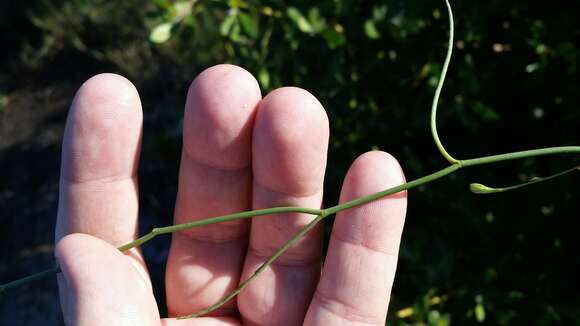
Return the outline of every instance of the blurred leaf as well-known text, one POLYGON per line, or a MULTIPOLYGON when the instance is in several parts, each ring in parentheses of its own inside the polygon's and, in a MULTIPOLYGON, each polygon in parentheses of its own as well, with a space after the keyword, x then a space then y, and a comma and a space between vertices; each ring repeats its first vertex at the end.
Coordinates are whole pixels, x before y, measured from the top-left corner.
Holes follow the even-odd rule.
POLYGON ((482 304, 477 304, 475 308, 475 316, 477 321, 481 323, 485 321, 485 310, 482 304))
POLYGON ((484 322, 486 317, 484 305, 483 307, 483 298, 481 295, 477 295, 476 298, 476 305, 474 311, 476 320, 481 323, 483 323, 484 322))
POLYGON ((323 29, 320 34, 325 40, 329 48, 333 49, 340 46, 344 45, 346 43, 346 39, 342 33, 338 33, 334 28, 326 27, 328 28, 323 29))
POLYGON ((258 35, 258 25, 257 18, 255 17, 242 12, 240 12, 238 16, 242 27, 245 33, 249 36, 255 39, 258 35))
POLYGON ((380 34, 375 25, 374 21, 370 20, 366 20, 364 24, 364 27, 366 35, 371 39, 376 39, 380 38, 380 34))
POLYGON ((151 32, 149 36, 149 38, 151 42, 159 44, 164 43, 171 37, 171 30, 173 26, 173 24, 168 22, 167 23, 163 23, 155 27, 151 32))
POLYGON ((179 1, 174 4, 173 7, 175 11, 175 21, 179 21, 183 19, 185 17, 191 14, 192 10, 193 2, 188 0, 189 1, 179 1))
POLYGON ((287 10, 287 14, 290 19, 294 22, 300 31, 311 34, 315 32, 312 26, 309 22, 296 7, 289 7, 287 10))
POLYGON ((268 71, 263 66, 262 68, 258 74, 258 79, 263 89, 268 89, 270 84, 270 76, 268 71))
POLYGON ((236 15, 233 13, 231 13, 226 16, 226 18, 221 22, 220 27, 220 34, 223 36, 228 36, 231 30, 233 25, 236 21, 236 15))
POLYGON ((387 5, 380 5, 382 6, 377 6, 373 7, 372 16, 373 16, 373 20, 377 21, 381 21, 385 19, 388 9, 387 5))
POLYGON ((321 16, 320 11, 318 8, 312 7, 308 12, 308 20, 310 23, 314 31, 318 32, 325 28, 326 24, 325 18, 321 16))
POLYGON ((471 107, 473 112, 481 119, 484 121, 496 121, 500 119, 500 115, 492 108, 491 107, 486 105, 482 102, 478 101, 471 107))
POLYGON ((239 42, 241 39, 240 31, 241 31, 240 25, 236 20, 234 24, 233 24, 229 35, 231 40, 232 40, 235 42, 239 42))
POLYGON ((159 7, 163 9, 169 9, 171 6, 171 1, 169 0, 153 0, 151 1, 159 7))

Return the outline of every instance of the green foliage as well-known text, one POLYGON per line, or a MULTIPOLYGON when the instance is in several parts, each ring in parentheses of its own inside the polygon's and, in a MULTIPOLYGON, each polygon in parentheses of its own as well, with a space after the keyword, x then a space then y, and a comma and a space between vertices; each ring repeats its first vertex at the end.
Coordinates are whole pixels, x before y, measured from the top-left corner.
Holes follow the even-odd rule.
MULTIPOLYGON (((400 160, 409 179, 438 170, 444 163, 430 139, 428 111, 445 52, 447 24, 443 1, 400 1, 366 2, 342 0, 304 1, 176 1, 34 0, 22 5, 27 17, 23 42, 17 42, 3 35, 4 44, 10 43, 11 65, 36 71, 48 68, 59 58, 82 58, 120 72, 139 85, 146 84, 166 93, 184 89, 195 74, 210 65, 226 62, 240 65, 255 75, 264 92, 285 85, 297 85, 318 96, 330 115, 332 136, 325 193, 327 204, 336 204, 341 181, 353 157, 374 147, 391 152, 400 160)), ((567 158, 506 163, 492 168, 470 170, 437 184, 421 187, 410 194, 410 204, 389 323, 406 325, 491 324, 580 324, 579 265, 575 258, 580 248, 577 235, 577 179, 570 177, 498 196, 473 196, 464 186, 474 180, 493 185, 525 183, 537 175, 549 175, 579 163, 578 159, 567 158)), ((575 133, 580 120, 579 61, 577 22, 578 3, 564 6, 543 2, 493 0, 479 3, 454 3, 456 20, 455 56, 442 97, 439 118, 440 134, 448 150, 460 159, 550 145, 577 144, 580 139, 575 133)))

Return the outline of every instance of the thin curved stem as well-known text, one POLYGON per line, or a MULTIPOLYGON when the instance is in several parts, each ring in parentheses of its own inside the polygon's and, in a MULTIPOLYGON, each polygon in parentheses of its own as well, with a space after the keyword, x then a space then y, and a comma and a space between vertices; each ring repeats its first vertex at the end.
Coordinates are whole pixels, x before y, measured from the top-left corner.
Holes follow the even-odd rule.
MULTIPOLYGON (((290 213, 292 212, 303 213, 325 217, 372 201, 398 192, 414 188, 421 185, 429 183, 452 173, 464 167, 474 166, 500 162, 509 160, 533 157, 547 155, 574 153, 580 154, 580 146, 563 146, 538 149, 495 155, 459 161, 443 169, 428 175, 388 189, 338 205, 325 209, 318 209, 299 207, 277 207, 231 214, 180 224, 154 229, 147 234, 133 241, 119 247, 118 250, 125 251, 143 244, 161 234, 166 234, 221 222, 225 222, 245 218, 282 213, 290 213)), ((55 274, 60 270, 56 267, 15 281, 0 285, 0 293, 27 283, 55 274)))
POLYGON ((125 251, 143 244, 158 235, 171 233, 175 232, 212 224, 231 221, 239 219, 256 217, 257 216, 270 215, 284 213, 303 213, 313 215, 319 215, 322 213, 322 209, 317 209, 301 207, 275 207, 265 209, 255 210, 236 213, 200 220, 158 228, 155 228, 145 235, 133 241, 118 247, 119 251, 125 251))
POLYGON ((472 159, 462 160, 458 162, 465 167, 485 164, 518 159, 549 155, 560 154, 570 154, 575 153, 580 154, 580 146, 560 146, 558 147, 552 147, 537 149, 514 152, 502 154, 487 156, 472 159))
POLYGON ((515 185, 503 187, 491 187, 478 183, 474 183, 470 184, 470 189, 473 193, 478 194, 486 194, 499 193, 518 189, 529 186, 534 184, 551 180, 569 173, 580 171, 580 166, 576 166, 561 172, 544 177, 533 177, 529 182, 522 183, 515 185))
POLYGON ((0 285, 0 294, 11 289, 19 287, 25 284, 29 283, 48 277, 52 276, 60 272, 60 266, 56 266, 52 268, 38 273, 33 274, 17 280, 0 285))
POLYGON ((443 169, 428 175, 400 185, 369 195, 341 204, 328 208, 324 210, 326 214, 331 215, 352 208, 356 207, 386 196, 406 190, 411 189, 424 184, 429 183, 445 176, 458 170, 462 167, 456 163, 443 169))
MULTIPOLYGON (((280 248, 265 262, 256 270, 252 276, 243 282, 234 290, 217 302, 209 307, 193 314, 185 316, 178 317, 178 319, 185 319, 199 317, 209 313, 218 309, 240 293, 245 287, 297 241, 309 232, 319 222, 326 217, 373 201, 399 192, 414 188, 421 185, 429 183, 455 172, 465 167, 499 162, 513 159, 543 155, 566 153, 580 153, 580 147, 556 147, 503 154, 484 157, 463 161, 458 161, 443 169, 428 175, 388 189, 322 210, 321 214, 302 229, 280 248)), ((577 169, 577 167, 563 173, 544 178, 546 180, 554 178, 577 169)))
POLYGON ((238 287, 216 303, 207 308, 192 314, 178 317, 177 319, 186 319, 200 317, 218 309, 239 294, 244 289, 259 275, 293 245, 317 225, 326 215, 323 214, 316 217, 298 232, 271 256, 247 279, 242 282, 238 287))
POLYGON ((451 156, 444 147, 441 142, 437 131, 436 120, 437 108, 440 96, 444 83, 449 66, 452 55, 454 35, 454 22, 452 10, 449 1, 445 0, 446 6, 448 11, 449 23, 450 28, 449 33, 448 47, 440 78, 438 82, 433 99, 431 111, 431 131, 434 142, 442 155, 452 164, 456 164, 458 160, 451 156))
MULTIPOLYGON (((445 0, 449 15, 450 31, 448 48, 440 79, 435 92, 431 112, 431 128, 434 141, 442 155, 452 164, 448 167, 428 175, 394 187, 338 205, 325 209, 316 209, 297 207, 278 207, 230 214, 197 221, 154 229, 145 235, 118 248, 122 252, 143 244, 161 234, 166 234, 212 224, 266 215, 295 212, 316 215, 314 219, 297 233, 256 270, 253 275, 239 285, 239 287, 215 304, 197 313, 179 318, 191 318, 206 314, 217 309, 237 295, 254 279, 295 243, 316 226, 316 224, 326 217, 345 210, 365 204, 383 197, 429 183, 455 172, 464 167, 487 164, 510 160, 546 155, 569 153, 580 153, 580 146, 572 146, 554 147, 509 153, 464 160, 458 160, 452 157, 444 148, 438 136, 436 125, 436 116, 437 106, 452 54, 454 33, 454 24, 452 11, 448 0, 445 0)), ((59 266, 15 281, 0 285, 0 293, 12 288, 49 276, 59 272, 59 266)), ((545 180, 551 179, 564 173, 560 173, 529 183, 535 183, 545 180)), ((518 185, 510 188, 519 187, 524 185, 518 185)))

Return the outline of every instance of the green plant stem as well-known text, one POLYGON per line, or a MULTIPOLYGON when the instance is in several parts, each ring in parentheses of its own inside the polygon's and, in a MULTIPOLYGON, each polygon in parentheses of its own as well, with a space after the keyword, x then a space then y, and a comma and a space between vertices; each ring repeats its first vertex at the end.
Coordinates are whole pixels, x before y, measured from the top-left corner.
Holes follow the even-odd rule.
POLYGON ((152 239, 157 235, 166 234, 198 227, 212 224, 226 222, 245 218, 249 218, 266 215, 270 215, 284 213, 303 213, 313 215, 319 215, 322 213, 322 209, 317 209, 300 207, 276 207, 272 208, 235 213, 221 216, 174 225, 159 228, 155 228, 145 235, 133 241, 118 247, 119 250, 124 252, 134 247, 136 247, 152 239))
POLYGON ((561 146, 559 147, 553 147, 538 149, 514 152, 503 154, 487 156, 472 159, 462 160, 458 162, 463 166, 466 167, 485 164, 518 159, 557 154, 567 154, 580 153, 580 146, 561 146))
MULTIPOLYGON (((283 213, 302 213, 322 216, 322 218, 372 201, 398 192, 414 188, 431 182, 455 172, 461 168, 500 162, 504 161, 538 156, 571 153, 580 154, 580 146, 563 146, 523 151, 483 157, 459 161, 443 169, 428 175, 388 189, 338 205, 325 209, 318 209, 298 207, 279 207, 236 213, 195 221, 188 223, 174 225, 155 229, 143 236, 118 248, 122 252, 143 244, 161 234, 166 234, 212 224, 231 221, 244 218, 283 213)), ((0 285, 0 293, 19 286, 54 274, 60 271, 57 267, 35 274, 26 277, 15 281, 0 285)), ((284 253, 283 249, 279 254, 284 253)))
POLYGON ((248 278, 241 283, 238 287, 216 303, 207 308, 186 316, 181 316, 177 319, 185 319, 199 317, 207 314, 218 309, 236 296, 245 288, 259 275, 267 268, 278 258, 293 245, 304 236, 320 222, 326 215, 318 215, 297 233, 271 256, 248 278))
POLYGON ((59 272, 60 268, 57 266, 53 267, 53 268, 34 274, 25 277, 8 283, 4 284, 0 286, 0 294, 10 289, 19 287, 25 284, 33 282, 37 280, 45 278, 53 275, 59 272))
MULTIPOLYGON (((254 279, 295 243, 310 231, 318 223, 326 217, 345 210, 365 204, 383 197, 420 186, 434 181, 457 171, 465 167, 495 163, 503 161, 547 155, 570 153, 580 153, 580 146, 572 146, 554 147, 516 152, 463 160, 458 160, 454 158, 445 150, 438 136, 436 125, 436 114, 438 102, 451 58, 453 45, 454 25, 451 7, 448 0, 445 0, 449 15, 450 31, 448 49, 440 79, 434 96, 431 113, 431 128, 434 141, 442 155, 452 164, 448 167, 428 175, 403 184, 366 196, 325 209, 317 209, 297 207, 280 207, 236 213, 222 216, 154 229, 147 234, 118 248, 122 252, 143 244, 161 234, 166 234, 212 224, 259 216, 283 213, 305 213, 317 216, 297 233, 257 269, 252 276, 240 284, 238 288, 211 306, 191 315, 178 317, 182 319, 196 317, 209 313, 219 308, 238 294, 254 279)), ((0 286, 0 293, 12 288, 58 273, 59 266, 0 286)), ((542 179, 547 180, 563 174, 562 173, 542 179)))
POLYGON ((489 187, 479 183, 474 183, 470 184, 471 191, 477 194, 486 194, 499 193, 518 189, 529 186, 534 184, 551 180, 569 173, 575 172, 580 170, 580 166, 577 166, 555 174, 544 177, 533 177, 530 181, 523 183, 515 185, 504 187, 489 187))
POLYGON ((449 23, 450 28, 449 33, 448 47, 440 78, 437 85, 433 99, 431 111, 431 120, 430 120, 432 136, 435 143, 440 152, 452 165, 458 162, 458 160, 451 156, 444 147, 441 142, 437 131, 436 118, 437 110, 439 99, 450 63, 453 49, 454 31, 454 22, 452 10, 449 1, 445 0, 448 13, 449 23))
MULTIPOLYGON (((421 185, 429 183, 455 172, 464 167, 493 163, 527 157, 565 153, 580 153, 580 147, 568 146, 570 147, 557 147, 502 154, 472 159, 457 162, 443 169, 412 181, 341 204, 328 208, 322 210, 321 214, 297 233, 257 269, 252 276, 243 282, 234 290, 214 304, 207 308, 193 314, 179 317, 179 319, 183 319, 199 317, 214 311, 218 309, 236 296, 254 279, 267 268, 280 256, 295 243, 305 235, 319 222, 326 217, 342 211, 347 210, 402 191, 411 189, 421 185)), ((554 178, 565 173, 560 173, 556 175, 544 178, 545 180, 554 178)), ((578 168, 574 168, 566 172, 567 173, 578 168)))

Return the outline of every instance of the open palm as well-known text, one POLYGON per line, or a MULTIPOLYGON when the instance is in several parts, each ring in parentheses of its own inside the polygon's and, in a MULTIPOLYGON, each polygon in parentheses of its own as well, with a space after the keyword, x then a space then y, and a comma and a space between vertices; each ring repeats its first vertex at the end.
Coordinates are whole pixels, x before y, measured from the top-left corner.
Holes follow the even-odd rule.
MULTIPOLYGON (((406 193, 400 193, 338 214, 333 230, 327 256, 322 268, 322 229, 318 226, 282 256, 233 300, 208 317, 184 320, 160 318, 143 256, 137 248, 121 254, 115 247, 136 239, 138 219, 138 190, 137 171, 142 129, 142 112, 138 93, 129 81, 116 75, 102 74, 89 79, 77 92, 68 117, 63 147, 58 216, 56 255, 63 272, 59 277, 61 300, 67 324, 72 325, 360 325, 384 325, 397 262, 397 257, 406 209, 406 193)), ((180 223, 234 212, 278 206, 321 207, 329 133, 328 118, 320 103, 308 92, 292 87, 277 89, 262 99, 257 81, 246 71, 233 65, 219 65, 206 70, 195 79, 188 92, 183 125, 183 146, 174 221, 180 223)), ((314 217, 308 215, 292 213, 211 225, 173 234, 165 278, 169 316, 187 315, 215 303, 248 277, 279 247, 314 217)), ((375 151, 361 155, 349 169, 341 194, 341 202, 349 200, 403 183, 404 177, 396 160, 386 153, 375 151)))

